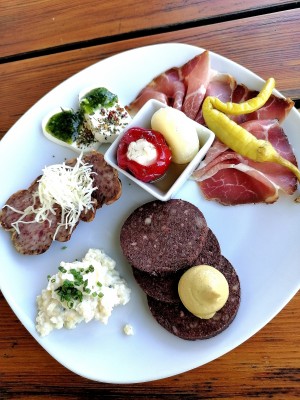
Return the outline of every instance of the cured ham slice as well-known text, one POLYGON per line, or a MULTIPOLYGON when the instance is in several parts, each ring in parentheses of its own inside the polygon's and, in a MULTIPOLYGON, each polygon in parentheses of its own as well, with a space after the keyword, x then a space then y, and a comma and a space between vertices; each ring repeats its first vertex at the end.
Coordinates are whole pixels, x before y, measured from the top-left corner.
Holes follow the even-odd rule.
MULTIPOLYGON (((294 103, 291 99, 287 98, 280 98, 272 94, 268 100, 263 107, 256 111, 248 114, 244 114, 239 116, 232 116, 231 119, 240 124, 247 121, 258 120, 266 120, 277 119, 279 123, 282 123, 287 116, 289 112, 294 105, 294 103)), ((232 98, 232 102, 236 103, 240 103, 248 100, 257 96, 258 92, 249 90, 245 85, 239 84, 234 91, 232 98)))
MULTIPOLYGON (((273 119, 277 119, 281 124, 287 116, 289 112, 294 105, 294 102, 290 99, 280 98, 272 94, 269 99, 263 107, 256 111, 252 113, 244 115, 244 121, 259 120, 273 119)), ((255 94, 250 97, 255 97, 258 92, 251 92, 255 94)))
POLYGON ((181 72, 182 77, 185 85, 187 89, 183 105, 182 110, 190 119, 195 119, 198 113, 206 92, 207 87, 209 82, 210 74, 210 69, 209 52, 205 50, 200 56, 196 56, 190 61, 182 67, 181 72))
MULTIPOLYGON (((222 102, 226 102, 233 101, 232 98, 234 93, 237 86, 236 80, 232 76, 228 74, 219 73, 215 70, 211 70, 209 81, 203 101, 207 96, 218 97, 222 102)), ((194 120, 199 123, 205 125, 205 122, 202 115, 202 109, 201 106, 194 120)))
POLYGON ((248 89, 244 84, 237 84, 233 92, 232 97, 232 102, 236 103, 240 103, 248 100, 254 96, 253 92, 248 89))
POLYGON ((210 200, 215 200, 224 205, 233 205, 264 202, 267 203, 274 203, 278 198, 278 187, 268 180, 264 175, 252 168, 247 167, 243 164, 229 164, 219 164, 219 170, 212 177, 201 182, 198 183, 205 197, 210 200))
POLYGON ((153 99, 157 100, 164 104, 168 104, 168 98, 165 94, 154 89, 149 87, 147 90, 142 91, 136 99, 136 100, 126 107, 127 111, 132 115, 130 116, 134 116, 139 110, 148 100, 153 99))
POLYGON ((199 168, 193 175, 194 179, 198 181, 198 184, 204 196, 210 200, 215 200, 224 205, 231 205, 251 203, 257 203, 261 202, 272 203, 276 201, 278 197, 278 191, 279 187, 269 179, 262 173, 253 167, 247 164, 243 158, 233 151, 227 148, 220 142, 216 140, 209 154, 210 160, 202 163, 199 168))
MULTIPOLYGON (((228 74, 221 74, 214 71, 211 76, 204 98, 211 96, 219 98, 223 102, 241 103, 257 96, 258 92, 250 90, 243 84, 237 84, 234 78, 228 74)), ((294 102, 290 99, 280 98, 272 94, 269 99, 263 107, 256 111, 248 114, 244 114, 236 116, 228 116, 237 123, 240 124, 247 121, 258 120, 277 119, 281 124, 284 120, 293 106, 294 106, 294 102)), ((202 110, 201 107, 195 119, 199 123, 205 125, 205 122, 202 116, 202 110)))
POLYGON ((133 116, 149 99, 155 99, 163 103, 178 109, 182 108, 183 101, 185 94, 185 86, 182 80, 179 68, 174 67, 161 74, 155 78, 144 88, 140 92, 134 101, 129 104, 126 108, 129 113, 133 116))
POLYGON ((219 98, 223 102, 233 101, 232 97, 234 93, 237 86, 236 80, 231 75, 222 73, 212 70, 210 76, 209 84, 208 84, 205 97, 207 96, 211 96, 219 98))
MULTIPOLYGON (((241 156, 228 148, 216 139, 214 144, 209 151, 205 159, 194 173, 193 177, 198 183, 204 195, 207 199, 216 200, 223 204, 227 205, 264 202, 271 203, 277 200, 278 196, 278 191, 281 190, 288 194, 295 193, 297 182, 296 177, 286 168, 278 164, 267 162, 260 163, 241 156)), ((264 121, 253 120, 241 125, 259 139, 264 139, 269 141, 283 157, 297 165, 296 159, 287 138, 277 120, 262 120, 264 121)))
POLYGON ((168 105, 185 112, 190 118, 194 119, 202 103, 209 80, 210 66, 208 51, 205 51, 185 64, 180 68, 175 67, 170 69, 156 77, 140 92, 134 101, 129 104, 126 108, 129 113, 133 115, 150 99, 156 99, 168 105))
MULTIPOLYGON (((243 84, 237 84, 236 80, 230 75, 211 69, 210 65, 209 52, 205 51, 190 60, 181 67, 173 67, 157 76, 145 87, 140 92, 137 96, 138 97, 125 107, 132 116, 150 99, 156 99, 163 103, 182 111, 190 118, 195 120, 200 123, 204 123, 202 116, 201 107, 203 101, 206 96, 212 96, 217 97, 224 102, 229 101, 240 103, 256 96, 258 92, 248 88, 243 84)), ((240 123, 256 119, 262 120, 269 119, 277 119, 281 124, 295 103, 290 99, 280 98, 274 95, 272 95, 263 108, 247 115, 233 116, 231 118, 240 123)))
MULTIPOLYGON (((259 139, 268 140, 276 149, 280 155, 292 163, 297 166, 297 161, 287 137, 284 132, 284 131, 277 120, 260 120, 262 121, 254 120, 246 122, 241 125, 259 139)), ((266 162, 260 163, 248 160, 248 165, 255 168, 267 176, 271 180, 277 184, 286 194, 293 194, 297 187, 297 180, 294 174, 287 168, 275 163, 268 163, 266 162)))

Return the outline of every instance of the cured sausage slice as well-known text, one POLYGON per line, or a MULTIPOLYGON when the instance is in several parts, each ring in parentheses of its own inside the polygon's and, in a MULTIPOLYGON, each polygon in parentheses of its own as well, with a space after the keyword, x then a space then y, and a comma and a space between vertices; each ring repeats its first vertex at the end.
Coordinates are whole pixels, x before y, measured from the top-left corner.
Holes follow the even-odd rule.
MULTIPOLYGON (((117 200, 120 196, 122 191, 121 183, 118 177, 117 171, 106 163, 102 154, 95 151, 91 151, 83 156, 83 161, 92 166, 93 185, 96 189, 92 192, 92 198, 94 202, 94 208, 81 213, 79 220, 71 230, 62 226, 57 230, 59 224, 61 220, 62 208, 58 205, 54 205, 54 213, 49 213, 48 219, 43 222, 32 222, 36 214, 30 213, 23 218, 23 223, 18 223, 18 231, 14 228, 14 223, 19 220, 21 214, 30 207, 36 208, 40 206, 40 201, 37 190, 39 183, 39 177, 35 179, 28 189, 19 191, 10 196, 5 205, 0 212, 0 224, 4 229, 12 232, 11 239, 17 251, 22 254, 31 255, 36 255, 45 252, 50 246, 55 236, 55 240, 63 242, 68 241, 77 225, 80 220, 88 222, 93 220, 97 209, 101 207, 105 204, 110 204, 117 200)), ((76 164, 76 158, 66 161, 66 165, 72 166, 76 164)))

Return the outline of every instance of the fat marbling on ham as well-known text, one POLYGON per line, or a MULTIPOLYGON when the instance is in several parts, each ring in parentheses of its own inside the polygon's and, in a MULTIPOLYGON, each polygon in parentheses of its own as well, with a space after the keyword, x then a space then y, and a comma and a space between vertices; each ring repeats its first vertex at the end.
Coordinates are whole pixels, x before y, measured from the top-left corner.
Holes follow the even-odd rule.
MULTIPOLYGON (((215 200, 225 205, 230 205, 261 202, 272 203, 278 199, 280 190, 290 195, 295 192, 297 184, 295 176, 286 168, 274 163, 267 162, 261 163, 252 161, 231 150, 215 139, 214 144, 203 161, 193 175, 205 197, 210 200, 215 200)), ((217 71, 211 68, 210 64, 209 51, 204 51, 180 67, 173 67, 153 79, 139 94, 136 99, 127 106, 129 113, 134 114, 144 105, 146 101, 153 98, 182 111, 189 117, 200 123, 205 124, 202 114, 202 102, 208 96, 218 97, 221 101, 239 103, 246 101, 256 96, 258 92, 250 89, 245 85, 236 81, 230 74, 217 71)), ((259 139, 268 139, 278 152, 285 158, 297 165, 296 159, 291 146, 280 124, 286 117, 294 104, 291 99, 280 98, 272 94, 264 106, 253 113, 229 117, 242 126, 259 139)))

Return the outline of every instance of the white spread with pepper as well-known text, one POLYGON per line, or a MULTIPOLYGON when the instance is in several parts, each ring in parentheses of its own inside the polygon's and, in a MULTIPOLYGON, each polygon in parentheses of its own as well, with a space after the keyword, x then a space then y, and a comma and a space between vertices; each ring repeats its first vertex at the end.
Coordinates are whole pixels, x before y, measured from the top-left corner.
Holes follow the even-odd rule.
POLYGON ((84 119, 83 124, 85 128, 91 132, 95 138, 99 143, 112 143, 120 133, 121 133, 131 120, 130 116, 123 106, 118 103, 108 108, 102 107, 95 110, 94 113, 90 114, 84 113, 84 119))

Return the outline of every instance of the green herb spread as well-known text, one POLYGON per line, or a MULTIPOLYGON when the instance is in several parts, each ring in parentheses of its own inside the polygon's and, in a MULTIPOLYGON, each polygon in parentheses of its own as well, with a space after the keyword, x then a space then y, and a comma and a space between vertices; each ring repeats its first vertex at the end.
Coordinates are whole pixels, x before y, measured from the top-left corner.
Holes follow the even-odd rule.
POLYGON ((46 125, 46 131, 50 134, 56 138, 65 142, 71 144, 75 141, 78 134, 78 129, 81 123, 81 118, 80 113, 76 113, 70 110, 66 111, 67 110, 62 110, 62 111, 53 115, 49 120, 46 125))
POLYGON ((84 96, 80 101, 80 106, 84 113, 91 114, 97 109, 101 107, 107 108, 112 107, 117 101, 118 103, 118 97, 105 88, 101 87, 93 89, 84 96))

